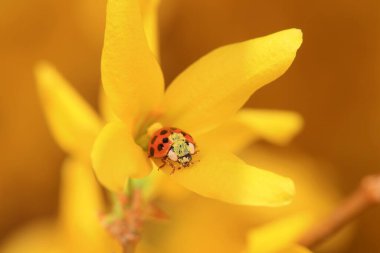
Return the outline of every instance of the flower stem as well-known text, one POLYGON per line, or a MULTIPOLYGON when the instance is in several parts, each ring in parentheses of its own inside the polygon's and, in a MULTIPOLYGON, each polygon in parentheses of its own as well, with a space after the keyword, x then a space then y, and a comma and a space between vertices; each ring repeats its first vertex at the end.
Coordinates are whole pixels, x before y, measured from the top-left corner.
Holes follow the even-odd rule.
POLYGON ((136 244, 134 243, 126 243, 128 244, 124 244, 123 247, 123 253, 133 253, 135 252, 136 244))
POLYGON ((328 238, 361 214, 372 207, 380 203, 380 174, 378 175, 366 176, 354 192, 350 195, 325 219, 314 226, 301 237, 298 242, 303 245, 309 248, 313 248, 328 238))
POLYGON ((145 206, 140 191, 133 188, 128 194, 122 194, 113 197, 113 208, 111 212, 103 219, 103 223, 105 227, 114 239, 118 241, 122 247, 124 253, 133 253, 138 242, 139 242, 142 229, 142 225, 146 218, 144 211, 145 206))

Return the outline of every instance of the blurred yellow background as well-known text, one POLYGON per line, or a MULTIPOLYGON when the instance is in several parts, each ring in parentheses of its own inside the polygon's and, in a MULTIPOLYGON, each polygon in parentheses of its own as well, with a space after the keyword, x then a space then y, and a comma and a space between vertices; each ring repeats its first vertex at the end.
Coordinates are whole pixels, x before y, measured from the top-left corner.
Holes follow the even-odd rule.
MULTIPOLYGON (((380 139, 380 81, 377 69, 380 59, 379 37, 380 29, 380 2, 375 0, 355 1, 310 1, 194 0, 162 0, 160 11, 160 29, 161 59, 167 83, 196 59, 218 46, 260 36, 291 27, 301 28, 304 33, 304 42, 293 65, 283 77, 256 93, 249 102, 248 106, 294 110, 300 112, 305 120, 305 129, 291 145, 304 152, 319 159, 329 161, 336 170, 326 172, 326 177, 333 175, 337 188, 346 193, 353 189, 363 175, 378 172, 380 139)), ((82 95, 96 107, 100 76, 100 58, 104 25, 105 0, 23 0, 19 1, 3 0, 0 4, 0 84, 2 89, 0 103, 0 152, 0 238, 30 219, 55 213, 58 201, 59 171, 63 154, 50 136, 38 99, 33 74, 33 66, 37 60, 46 59, 54 63, 82 95)), ((376 236, 380 217, 378 209, 366 214, 360 221, 349 252, 380 252, 380 243, 376 236)))

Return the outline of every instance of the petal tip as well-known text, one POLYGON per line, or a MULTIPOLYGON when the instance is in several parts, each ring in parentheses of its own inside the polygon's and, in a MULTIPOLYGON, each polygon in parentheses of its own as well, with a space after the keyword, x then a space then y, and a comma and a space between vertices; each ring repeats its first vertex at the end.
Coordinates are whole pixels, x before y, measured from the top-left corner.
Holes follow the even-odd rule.
POLYGON ((285 206, 291 204, 296 193, 296 190, 295 185, 292 179, 278 175, 278 180, 281 180, 276 182, 276 186, 272 187, 277 187, 273 196, 274 198, 270 199, 272 200, 268 202, 267 201, 266 206, 275 207, 280 207, 285 206))
POLYGON ((303 33, 301 29, 297 28, 289 28, 291 29, 284 30, 279 33, 283 33, 284 37, 288 37, 284 40, 289 42, 288 43, 288 44, 291 50, 296 51, 299 49, 302 44, 303 40, 303 33))
POLYGON ((49 87, 56 83, 49 80, 55 79, 55 78, 58 74, 55 69, 54 66, 47 61, 43 60, 41 60, 37 62, 36 63, 34 67, 34 74, 37 81, 37 85, 40 89, 49 87))
POLYGON ((295 50, 297 50, 301 45, 303 41, 303 33, 301 29, 297 28, 293 28, 289 29, 289 31, 290 33, 291 31, 293 39, 295 43, 295 50))
POLYGON ((297 113, 294 114, 295 128, 296 128, 295 132, 298 133, 303 129, 305 125, 305 121, 303 116, 301 114, 297 113))
POLYGON ((294 195, 295 197, 296 191, 296 190, 294 182, 289 178, 284 178, 283 190, 282 203, 279 204, 279 206, 282 206, 290 204, 293 200, 294 195))
POLYGON ((36 62, 34 68, 34 72, 37 77, 39 77, 52 70, 53 68, 51 64, 47 61, 44 60, 40 60, 36 62))
POLYGON ((289 112, 288 124, 285 129, 286 131, 284 132, 283 139, 280 140, 276 143, 279 145, 286 145, 293 140, 295 136, 296 136, 301 132, 304 127, 305 122, 303 116, 298 113, 294 112, 289 112))

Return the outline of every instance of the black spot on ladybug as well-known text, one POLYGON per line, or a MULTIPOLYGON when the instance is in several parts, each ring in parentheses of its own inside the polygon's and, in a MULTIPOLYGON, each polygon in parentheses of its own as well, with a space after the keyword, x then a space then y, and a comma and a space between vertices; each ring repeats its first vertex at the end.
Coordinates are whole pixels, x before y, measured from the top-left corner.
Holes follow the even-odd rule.
POLYGON ((168 131, 166 130, 162 130, 160 133, 161 135, 165 135, 168 131))
POLYGON ((151 147, 149 153, 150 151, 150 156, 153 157, 154 155, 154 148, 151 147))
POLYGON ((159 151, 163 150, 164 146, 162 143, 160 143, 157 148, 158 148, 159 151))
POLYGON ((151 144, 154 144, 155 140, 156 142, 157 136, 154 136, 151 141, 151 144))
POLYGON ((188 133, 186 133, 182 131, 181 130, 181 134, 184 136, 188 135, 186 134, 188 133))
POLYGON ((165 137, 164 139, 163 137, 163 141, 162 139, 163 143, 168 143, 169 139, 165 137))

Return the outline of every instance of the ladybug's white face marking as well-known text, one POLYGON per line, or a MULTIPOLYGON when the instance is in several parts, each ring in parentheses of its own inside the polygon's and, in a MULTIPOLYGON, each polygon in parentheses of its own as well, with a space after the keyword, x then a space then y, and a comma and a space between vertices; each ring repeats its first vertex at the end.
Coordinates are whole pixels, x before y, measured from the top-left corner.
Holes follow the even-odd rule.
POLYGON ((188 143, 190 153, 192 156, 195 152, 195 147, 193 143, 188 143))
POLYGON ((178 157, 172 149, 170 149, 170 152, 169 150, 167 157, 168 155, 169 159, 176 162, 178 159, 178 157))

